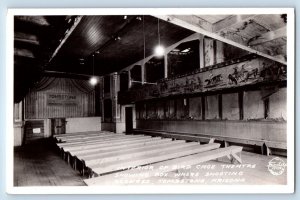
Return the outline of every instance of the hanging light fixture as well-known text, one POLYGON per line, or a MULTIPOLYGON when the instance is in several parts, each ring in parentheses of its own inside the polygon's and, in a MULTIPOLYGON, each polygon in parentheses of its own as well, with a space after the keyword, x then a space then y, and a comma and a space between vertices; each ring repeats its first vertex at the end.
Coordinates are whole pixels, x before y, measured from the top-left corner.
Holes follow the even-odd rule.
POLYGON ((159 19, 158 17, 157 29, 158 27, 157 31, 158 29, 158 45, 155 47, 154 52, 155 56, 159 57, 163 56, 165 52, 165 48, 160 44, 160 36, 159 23, 159 19))
POLYGON ((93 72, 93 76, 90 78, 89 83, 93 86, 94 86, 98 83, 98 79, 95 75, 94 77, 94 53, 92 56, 92 62, 93 72))

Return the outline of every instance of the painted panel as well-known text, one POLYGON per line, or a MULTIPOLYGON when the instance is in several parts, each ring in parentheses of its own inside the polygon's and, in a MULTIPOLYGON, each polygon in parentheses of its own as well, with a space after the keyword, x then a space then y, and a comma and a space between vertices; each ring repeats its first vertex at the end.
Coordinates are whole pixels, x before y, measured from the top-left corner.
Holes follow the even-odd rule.
POLYGON ((205 38, 204 41, 204 52, 205 66, 209 66, 214 64, 214 39, 209 38, 205 38))
POLYGON ((169 119, 175 119, 176 117, 176 103, 174 99, 170 99, 172 100, 169 100, 169 119))
POLYGON ((269 117, 273 119, 282 120, 286 120, 287 118, 286 108, 287 104, 286 102, 287 100, 287 93, 286 88, 281 88, 275 93, 270 96, 269 99, 270 108, 269 113, 269 117))
MULTIPOLYGON (((138 101, 163 97, 181 94, 189 94, 220 90, 227 88, 233 88, 248 85, 252 85, 260 83, 274 83, 286 80, 286 66, 281 64, 275 63, 263 58, 256 58, 254 59, 248 59, 244 61, 240 61, 237 63, 233 63, 224 67, 220 67, 205 71, 200 72, 171 79, 165 79, 157 83, 157 85, 145 85, 138 89, 134 89, 123 93, 119 93, 119 103, 126 104, 138 101)), ((217 65, 222 66, 222 64, 217 65)))
POLYGON ((259 119, 263 119, 264 117, 264 106, 262 98, 261 93, 260 91, 248 91, 244 92, 244 99, 243 97, 244 105, 244 119, 246 120, 259 119))
POLYGON ((75 94, 65 93, 48 93, 47 95, 46 93, 46 98, 47 106, 77 106, 78 104, 78 100, 76 95, 75 94))
POLYGON ((156 104, 155 102, 148 102, 147 105, 147 119, 157 119, 156 104))
POLYGON ((164 101, 158 101, 156 105, 157 107, 157 115, 158 119, 164 119, 165 118, 164 113, 164 101))
POLYGON ((228 120, 239 120, 240 115, 239 114, 239 108, 238 97, 238 93, 234 93, 230 94, 223 94, 222 97, 222 115, 223 119, 228 120))
POLYGON ((185 109, 184 100, 183 98, 179 98, 177 99, 176 100, 176 108, 177 110, 176 115, 176 119, 184 119, 186 118, 185 114, 186 116, 185 109))
POLYGON ((202 118, 202 112, 201 97, 194 97, 189 99, 189 117, 190 119, 201 120, 202 118))
POLYGON ((206 98, 205 107, 205 119, 219 119, 219 115, 218 102, 218 96, 216 95, 212 95, 204 97, 206 98))

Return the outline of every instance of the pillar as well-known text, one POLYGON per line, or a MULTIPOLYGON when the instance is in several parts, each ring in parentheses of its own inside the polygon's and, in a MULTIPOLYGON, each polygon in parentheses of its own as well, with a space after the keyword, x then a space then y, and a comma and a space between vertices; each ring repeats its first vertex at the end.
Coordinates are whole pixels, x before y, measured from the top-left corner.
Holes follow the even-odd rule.
POLYGON ((141 79, 143 85, 145 82, 145 64, 142 64, 141 67, 141 79))
POLYGON ((167 53, 165 53, 164 56, 164 78, 168 78, 168 64, 167 53))
POLYGON ((130 89, 132 85, 131 76, 131 70, 128 70, 128 89, 130 89))
POLYGON ((199 39, 200 43, 199 41, 199 53, 200 65, 200 69, 204 67, 204 36, 200 34, 199 39))

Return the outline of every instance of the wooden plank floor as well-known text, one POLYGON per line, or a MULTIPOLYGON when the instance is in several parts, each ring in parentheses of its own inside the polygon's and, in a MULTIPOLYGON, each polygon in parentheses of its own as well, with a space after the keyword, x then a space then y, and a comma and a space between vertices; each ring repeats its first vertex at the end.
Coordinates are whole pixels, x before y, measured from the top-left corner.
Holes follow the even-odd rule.
POLYGON ((42 139, 26 145, 22 147, 15 148, 14 153, 14 185, 17 186, 84 186, 85 184, 82 179, 82 178, 78 172, 74 170, 64 161, 61 158, 54 150, 50 145, 51 141, 44 139, 42 139))
MULTIPOLYGON (((191 184, 204 185, 283 185, 287 184, 287 173, 286 168, 282 175, 275 176, 269 172, 268 167, 269 161, 278 156, 268 156, 242 151, 242 157, 243 163, 241 164, 236 163, 234 164, 230 163, 227 157, 220 159, 194 165, 181 165, 187 167, 184 169, 168 171, 167 173, 160 173, 153 177, 153 173, 157 166, 161 166, 159 163, 135 169, 131 172, 127 171, 123 171, 94 178, 83 180, 89 185, 132 185, 136 184, 141 185, 187 185, 191 184)), ((285 164, 288 160, 284 157, 279 157, 285 164)), ((190 163, 192 160, 188 160, 190 163)), ((172 164, 178 164, 177 162, 172 164)), ((164 172, 162 168, 161 172, 164 172)))

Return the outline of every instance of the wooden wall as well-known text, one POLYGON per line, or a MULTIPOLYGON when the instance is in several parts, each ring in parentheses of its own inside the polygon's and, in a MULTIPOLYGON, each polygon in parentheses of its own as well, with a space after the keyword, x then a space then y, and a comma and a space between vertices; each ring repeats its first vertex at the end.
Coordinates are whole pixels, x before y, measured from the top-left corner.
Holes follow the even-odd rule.
POLYGON ((64 78, 44 77, 27 95, 25 98, 25 119, 41 119, 52 118, 83 117, 94 116, 95 110, 95 92, 94 88, 89 85, 87 80, 80 80, 64 78), (50 95, 58 95, 58 97, 66 96, 66 99, 55 99, 51 100, 50 95), (68 98, 73 98, 71 99, 67 99, 68 98))
POLYGON ((187 97, 180 96, 164 99, 140 102, 136 104, 136 110, 137 122, 136 127, 139 129, 149 129, 185 133, 215 135, 242 139, 263 140, 267 140, 273 142, 286 142, 287 133, 286 132, 287 110, 286 106, 287 94, 286 88, 278 88, 270 93, 260 90, 242 91, 238 92, 209 95, 205 95, 193 97, 187 97), (266 115, 265 99, 268 99, 268 112, 266 115), (164 108, 160 107, 164 104, 164 108))
POLYGON ((287 139, 286 124, 285 122, 263 121, 250 121, 222 120, 217 121, 208 120, 204 121, 192 120, 175 120, 171 121, 161 120, 137 120, 137 128, 140 129, 157 130, 164 131, 181 133, 182 134, 187 133, 198 134, 202 134, 214 136, 220 136, 236 138, 247 140, 265 140, 275 142, 283 142, 285 143, 287 139))
POLYGON ((170 98, 150 100, 136 103, 136 112, 137 119, 148 120, 247 120, 264 121, 268 120, 273 121, 280 121, 284 122, 287 120, 286 111, 287 92, 285 87, 272 91, 274 92, 267 97, 264 97, 264 93, 260 90, 240 91, 240 93, 236 92, 228 93, 222 93, 210 95, 204 95, 192 97, 185 96, 187 97, 179 96, 170 98), (265 109, 264 100, 268 97, 269 101, 267 117, 265 117, 265 109))

